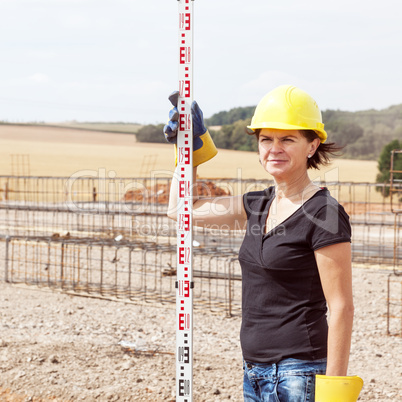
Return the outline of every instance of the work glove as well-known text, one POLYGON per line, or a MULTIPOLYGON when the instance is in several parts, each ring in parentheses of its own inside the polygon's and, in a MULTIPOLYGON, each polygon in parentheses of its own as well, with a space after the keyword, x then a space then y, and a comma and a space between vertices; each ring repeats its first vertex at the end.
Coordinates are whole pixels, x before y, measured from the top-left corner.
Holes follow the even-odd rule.
POLYGON ((357 376, 334 376, 316 375, 315 396, 315 402, 356 402, 363 385, 363 380, 357 376))
MULTIPOLYGON (((193 166, 195 167, 213 158, 218 152, 212 139, 207 129, 204 124, 203 118, 203 114, 197 102, 193 100, 191 107, 191 111, 193 127, 193 166)), ((177 137, 179 122, 179 112, 177 108, 179 92, 175 91, 168 97, 173 106, 169 113, 169 121, 164 127, 163 131, 167 142, 175 144, 176 166, 177 164, 177 137)))

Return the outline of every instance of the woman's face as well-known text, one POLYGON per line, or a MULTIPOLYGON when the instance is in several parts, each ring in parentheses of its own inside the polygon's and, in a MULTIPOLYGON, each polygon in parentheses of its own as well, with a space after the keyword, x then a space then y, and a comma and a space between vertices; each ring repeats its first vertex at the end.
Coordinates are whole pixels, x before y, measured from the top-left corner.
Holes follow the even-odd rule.
POLYGON ((307 161, 308 155, 313 155, 319 144, 319 139, 309 143, 305 137, 297 130, 261 129, 259 136, 259 153, 261 163, 265 170, 272 175, 275 179, 288 180, 295 176, 300 176, 302 173, 307 171, 307 161))

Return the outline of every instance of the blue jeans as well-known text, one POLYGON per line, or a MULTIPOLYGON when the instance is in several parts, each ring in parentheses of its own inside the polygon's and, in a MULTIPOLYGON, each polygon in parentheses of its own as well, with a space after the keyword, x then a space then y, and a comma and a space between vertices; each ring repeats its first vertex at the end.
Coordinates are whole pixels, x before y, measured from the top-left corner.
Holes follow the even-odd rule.
POLYGON ((253 401, 257 402, 315 402, 315 374, 325 374, 326 368, 326 359, 322 359, 313 361, 308 361, 289 358, 281 361, 275 364, 244 362, 244 380, 243 387, 244 401, 249 402, 253 401))

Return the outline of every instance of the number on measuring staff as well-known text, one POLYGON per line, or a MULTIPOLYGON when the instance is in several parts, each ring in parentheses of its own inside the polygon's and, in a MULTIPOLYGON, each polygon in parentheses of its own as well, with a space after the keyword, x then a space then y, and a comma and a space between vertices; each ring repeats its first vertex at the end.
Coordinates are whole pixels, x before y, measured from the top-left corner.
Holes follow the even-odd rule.
POLYGON ((183 97, 187 98, 190 97, 191 93, 190 86, 191 88, 191 84, 189 80, 180 80, 179 82, 179 86, 180 96, 183 97))
POLYGON ((190 164, 190 147, 178 147, 178 163, 187 165, 190 164))
POLYGON ((190 281, 186 280, 180 280, 179 279, 178 284, 179 297, 184 297, 186 298, 190 296, 190 281))
POLYGON ((190 395, 190 380, 180 379, 179 382, 179 396, 183 396, 190 395))
POLYGON ((190 314, 186 313, 180 313, 179 316, 179 330, 183 331, 190 330, 190 314))
POLYGON ((178 352, 177 357, 178 355, 178 361, 182 363, 189 363, 190 361, 190 349, 187 345, 186 347, 178 347, 178 352))
POLYGON ((191 118, 190 114, 180 114, 179 121, 179 130, 182 131, 187 131, 191 129, 191 118))
POLYGON ((179 29, 182 30, 190 30, 191 28, 191 14, 189 13, 179 13, 179 29))
POLYGON ((179 230, 188 231, 190 230, 190 215, 188 214, 179 214, 178 222, 178 226, 179 230))
POLYGON ((189 264, 190 262, 190 247, 179 247, 179 264, 189 264))
POLYGON ((190 197, 190 181, 182 180, 184 181, 179 181, 179 198, 185 198, 190 197))
POLYGON ((180 49, 180 64, 190 64, 191 62, 191 47, 187 46, 181 46, 180 49))

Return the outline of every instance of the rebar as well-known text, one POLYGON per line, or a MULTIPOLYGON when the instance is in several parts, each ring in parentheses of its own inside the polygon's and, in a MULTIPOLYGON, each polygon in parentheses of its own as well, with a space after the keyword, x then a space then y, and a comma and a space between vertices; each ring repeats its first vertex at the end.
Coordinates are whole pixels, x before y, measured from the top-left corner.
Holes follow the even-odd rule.
MULTIPOLYGON (((0 176, 0 234, 14 236, 38 236, 83 238, 87 237, 112 239, 121 234, 126 239, 138 241, 153 241, 175 245, 176 224, 168 219, 166 215, 170 178, 108 178, 105 172, 97 177, 46 177, 24 176, 0 176)), ((350 217, 353 229, 353 262, 386 265, 393 265, 394 252, 392 241, 401 228, 401 222, 396 222, 389 204, 384 196, 388 185, 367 183, 344 183, 333 182, 325 184, 344 206, 350 217)), ((227 179, 200 181, 200 190, 205 196, 220 194, 237 194, 266 187, 273 183, 255 180, 227 179)), ((242 241, 243 232, 196 229, 195 240, 206 248, 219 250, 226 249, 237 251, 242 241)))
MULTIPOLYGON (((11 283, 23 283, 102 297, 106 296, 166 304, 174 304, 176 226, 166 215, 170 177, 134 178, 109 178, 105 172, 97 172, 98 176, 75 177, 0 176, 0 237, 7 240, 0 247, 5 247, 5 259, 0 269, 0 277, 11 283)), ((401 223, 399 210, 401 201, 394 197, 392 207, 385 196, 390 185, 386 184, 329 182, 325 184, 344 207, 350 218, 352 226, 352 257, 354 263, 376 264, 393 268, 395 277, 400 273, 401 223)), ((213 311, 224 311, 228 316, 240 312, 240 272, 236 256, 244 235, 243 230, 231 231, 194 228, 195 260, 194 274, 198 284, 193 293, 203 307, 213 311)), ((257 180, 227 179, 200 180, 199 191, 203 196, 236 195, 265 188, 273 182, 257 180)), ((389 294, 388 300, 400 300, 389 294)))
MULTIPOLYGON (((170 304, 175 303, 176 251, 174 246, 143 242, 138 243, 88 239, 52 239, 40 237, 18 237, 10 236, 6 238, 5 268, 5 281, 9 283, 32 285, 39 287, 48 287, 62 291, 69 291, 91 295, 108 296, 118 299, 125 299, 141 301, 147 303, 170 304)), ((195 284, 194 293, 196 308, 208 309, 213 312, 224 312, 228 315, 240 314, 241 292, 240 282, 241 278, 239 265, 233 266, 233 254, 225 253, 218 255, 211 254, 208 250, 200 249, 194 259, 195 264, 194 279, 195 284)))

